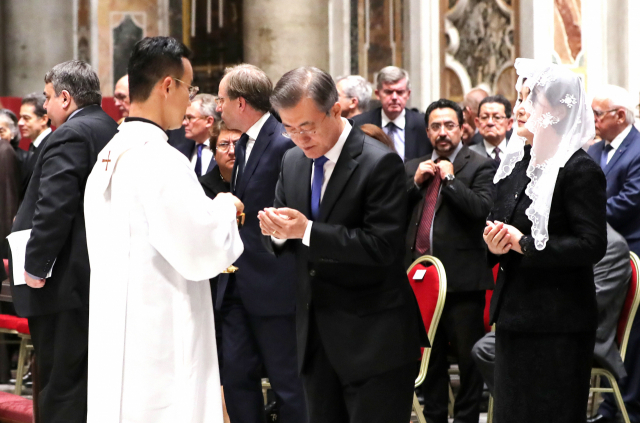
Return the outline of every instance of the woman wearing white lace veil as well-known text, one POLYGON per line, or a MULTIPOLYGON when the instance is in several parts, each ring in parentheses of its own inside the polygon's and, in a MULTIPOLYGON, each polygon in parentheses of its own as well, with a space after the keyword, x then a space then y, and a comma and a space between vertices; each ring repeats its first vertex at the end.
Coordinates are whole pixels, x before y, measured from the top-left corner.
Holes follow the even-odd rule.
POLYGON ((597 318, 593 265, 603 257, 606 249, 606 213, 605 178, 600 168, 581 147, 595 136, 593 115, 580 79, 576 74, 560 66, 519 58, 515 65, 519 78, 516 87, 518 98, 514 111, 517 124, 494 180, 497 185, 497 196, 484 233, 492 265, 499 262, 500 270, 491 305, 491 319, 496 325, 495 412, 497 422, 584 422, 597 318))

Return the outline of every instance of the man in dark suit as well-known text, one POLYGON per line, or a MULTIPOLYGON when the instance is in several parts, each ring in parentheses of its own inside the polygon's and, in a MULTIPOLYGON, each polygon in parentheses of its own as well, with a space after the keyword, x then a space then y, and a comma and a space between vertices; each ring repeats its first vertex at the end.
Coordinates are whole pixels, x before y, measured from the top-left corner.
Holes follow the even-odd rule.
POLYGON ((36 162, 46 140, 51 133, 50 122, 46 109, 44 108, 45 98, 43 94, 34 92, 22 98, 18 126, 22 137, 32 140, 25 160, 22 164, 22 181, 21 198, 24 198, 36 162))
POLYGON ((263 421, 264 416, 261 371, 265 370, 277 399, 281 421, 287 423, 305 422, 307 418, 302 383, 296 372, 295 331, 294 257, 290 254, 276 259, 263 246, 257 216, 259 211, 273 204, 280 163, 285 152, 293 146, 291 140, 283 136, 284 128, 269 112, 272 83, 263 71, 252 65, 241 65, 228 69, 219 86, 218 109, 227 128, 243 132, 235 150, 236 158, 231 179, 231 191, 244 203, 246 219, 240 233, 244 246, 244 252, 235 264, 239 269, 237 273, 221 275, 219 279, 216 308, 220 309, 223 322, 223 376, 227 409, 231 421, 238 423, 250 423, 263 421))
POLYGON ((485 304, 485 291, 493 288, 493 279, 486 260, 486 249, 483 242, 482 233, 486 218, 492 206, 495 189, 492 181, 495 171, 493 160, 475 153, 461 143, 462 109, 451 100, 441 99, 431 104, 427 110, 429 139, 433 142, 434 153, 406 162, 406 170, 411 216, 406 242, 405 267, 421 255, 430 254, 442 260, 447 276, 447 298, 433 346, 427 376, 422 386, 425 401, 424 414, 429 422, 447 423, 448 387, 449 380, 447 356, 450 344, 452 353, 457 357, 460 371, 460 389, 455 402, 455 422, 477 423, 479 416, 479 405, 482 393, 482 379, 471 357, 471 348, 484 334, 483 316, 485 304))
POLYGON ((493 159, 497 167, 506 154, 507 144, 511 135, 513 122, 511 103, 504 97, 499 95, 484 98, 480 103, 478 110, 478 115, 475 119, 476 126, 481 137, 480 143, 469 145, 470 150, 493 159))
MULTIPOLYGON (((594 267, 594 279, 596 290, 596 298, 598 309, 598 325, 594 350, 594 357, 595 365, 600 366, 611 372, 619 381, 627 375, 615 340, 617 331, 618 320, 626 295, 631 274, 631 269, 629 259, 629 251, 626 240, 607 223, 607 250, 605 255, 594 267)), ((495 342, 495 332, 490 332, 475 344, 472 351, 472 355, 491 393, 494 394, 495 342)))
MULTIPOLYGON (((604 140, 591 146, 587 152, 603 168, 607 182, 607 222, 625 238, 631 251, 640 255, 640 214, 637 209, 640 202, 640 133, 633 125, 635 120, 634 115, 635 101, 624 88, 610 85, 605 87, 593 97, 592 107, 595 117, 596 133, 604 140)), ((624 401, 631 421, 640 423, 640 312, 636 317, 630 335, 625 365, 628 376, 621 386, 624 401)), ((588 421, 599 423, 613 422, 617 408, 615 401, 611 395, 605 395, 605 400, 599 409, 598 415, 588 421)))
POLYGON ((377 76, 377 86, 375 92, 382 106, 353 117, 354 126, 360 127, 364 124, 373 124, 383 129, 388 136, 393 140, 395 149, 403 160, 407 161, 431 153, 432 147, 426 133, 425 120, 423 114, 405 107, 411 93, 409 76, 406 70, 393 66, 389 66, 382 69, 377 76))
POLYGON ((311 423, 406 423, 410 418, 413 389, 420 344, 428 345, 414 296, 406 277, 403 261, 403 240, 406 223, 406 197, 402 162, 398 156, 342 118, 336 87, 331 77, 317 68, 308 67, 291 70, 280 79, 271 98, 273 106, 279 112, 287 132, 298 147, 287 152, 283 160, 276 192, 275 208, 268 208, 259 213, 265 245, 279 255, 294 251, 298 263, 297 312, 298 365, 303 378, 311 423))
POLYGON ((37 359, 40 386, 39 401, 40 415, 43 422, 86 422, 89 282, 90 271, 87 249, 83 207, 84 187, 99 152, 117 132, 117 124, 100 107, 101 99, 99 79, 94 70, 82 61, 72 60, 56 66, 45 75, 45 107, 53 125, 58 127, 44 146, 38 158, 23 202, 17 214, 12 231, 32 230, 26 251, 25 274, 26 285, 12 281, 12 292, 15 309, 20 316, 27 317, 37 359))

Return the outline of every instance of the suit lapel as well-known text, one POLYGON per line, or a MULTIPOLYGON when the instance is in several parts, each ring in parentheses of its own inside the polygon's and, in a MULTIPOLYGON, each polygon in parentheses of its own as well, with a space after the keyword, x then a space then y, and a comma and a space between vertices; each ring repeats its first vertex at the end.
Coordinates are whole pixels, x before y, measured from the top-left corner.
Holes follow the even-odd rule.
POLYGON ((247 185, 249 180, 255 171, 262 155, 268 147, 273 138, 277 120, 272 116, 270 116, 261 129, 251 151, 251 153, 247 162, 241 179, 238 184, 237 190, 238 197, 241 198, 247 185))
POLYGON ((355 169, 357 168, 358 163, 354 158, 361 154, 363 148, 364 138, 364 134, 356 128, 352 128, 350 133, 346 140, 340 155, 327 186, 321 203, 319 221, 326 222, 332 210, 355 169))
MULTIPOLYGON (((620 158, 633 141, 634 135, 634 129, 632 126, 632 129, 620 145, 611 158, 609 162, 605 167, 604 172, 606 176, 615 165, 615 164, 620 158)), ((604 147, 604 140, 603 145, 600 149, 600 156, 604 147)), ((599 161, 596 162, 599 163, 599 161)))
POLYGON ((303 213, 308 219, 312 219, 310 206, 311 196, 311 173, 313 161, 302 154, 300 159, 296 161, 293 171, 293 178, 295 178, 296 189, 292 191, 293 198, 289 206, 303 213))
POLYGON ((407 109, 405 109, 405 135, 404 139, 405 143, 405 157, 415 157, 418 155, 417 146, 417 140, 420 138, 416 132, 420 130, 419 125, 414 125, 413 114, 407 109))
MULTIPOLYGON (((461 170, 466 166, 469 160, 471 155, 470 150, 466 147, 462 147, 462 148, 456 157, 453 164, 454 168, 454 175, 458 175, 461 170)), ((442 203, 443 196, 439 195, 437 200, 434 214, 437 213, 442 203)))

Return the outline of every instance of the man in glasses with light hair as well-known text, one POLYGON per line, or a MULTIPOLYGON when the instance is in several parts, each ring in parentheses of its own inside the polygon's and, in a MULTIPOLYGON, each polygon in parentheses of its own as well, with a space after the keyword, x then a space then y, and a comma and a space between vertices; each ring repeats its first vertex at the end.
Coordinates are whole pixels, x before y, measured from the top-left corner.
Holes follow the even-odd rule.
POLYGON ((405 107, 411 95, 411 89, 409 76, 406 70, 393 66, 388 66, 379 71, 377 76, 375 93, 381 103, 380 107, 354 117, 354 124, 358 127, 366 123, 373 124, 383 129, 393 141, 396 150, 402 159, 406 161, 432 153, 432 148, 426 133, 424 114, 405 107))
POLYGON ((366 79, 359 75, 350 75, 337 79, 336 86, 338 93, 342 116, 346 118, 352 118, 367 111, 371 99, 372 87, 366 79))
POLYGON ((216 163, 212 146, 210 144, 210 138, 212 134, 212 128, 215 123, 216 107, 216 97, 210 94, 197 94, 186 111, 183 122, 186 138, 189 142, 189 151, 187 155, 195 172, 197 177, 207 174, 214 168, 216 163))

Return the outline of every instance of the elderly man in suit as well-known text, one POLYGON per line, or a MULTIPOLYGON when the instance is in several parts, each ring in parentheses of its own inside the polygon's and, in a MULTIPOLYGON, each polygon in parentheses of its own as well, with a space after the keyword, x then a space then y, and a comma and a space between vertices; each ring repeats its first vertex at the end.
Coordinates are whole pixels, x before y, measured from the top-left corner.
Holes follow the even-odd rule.
MULTIPOLYGON (((640 133, 633 125, 635 121, 634 113, 635 103, 629 92, 620 87, 609 85, 603 87, 596 93, 592 102, 592 107, 595 118, 596 132, 603 139, 589 148, 588 153, 603 169, 607 182, 607 222, 625 238, 631 251, 640 255, 640 214, 637 209, 640 202, 640 133)), ((622 384, 621 389, 630 419, 634 422, 640 422, 640 313, 635 319, 630 335, 625 366, 628 376, 622 384)), ((605 395, 605 401, 600 408, 597 416, 589 421, 595 423, 606 423, 613 422, 617 408, 611 395, 605 395)))
POLYGON ((40 386, 39 399, 40 416, 43 422, 86 422, 89 303, 89 280, 90 274, 83 206, 85 184, 99 153, 117 131, 117 124, 101 108, 100 84, 97 73, 85 62, 73 60, 56 65, 45 76, 45 108, 52 124, 58 128, 48 139, 37 160, 25 197, 16 217, 12 232, 31 229, 25 260, 25 284, 12 283, 12 293, 15 309, 20 316, 27 317, 37 359, 40 386), (52 275, 46 278, 55 265, 52 275))
POLYGON ((416 111, 406 108, 406 104, 410 98, 411 90, 409 75, 406 70, 393 66, 384 67, 378 74, 376 81, 377 85, 375 92, 381 103, 381 107, 379 107, 354 117, 354 125, 359 127, 364 124, 373 124, 383 129, 388 136, 393 140, 395 149, 402 159, 406 161, 431 153, 432 147, 427 136, 424 115, 416 111))
POLYGON ((433 144, 433 153, 410 161, 405 164, 411 216, 406 242, 407 251, 405 265, 425 254, 434 255, 442 261, 447 275, 447 298, 433 346, 426 380, 422 386, 425 401, 424 414, 429 422, 447 423, 449 349, 458 359, 461 382, 454 413, 456 422, 477 423, 479 418, 479 406, 482 393, 482 379, 471 357, 471 348, 484 334, 483 314, 485 305, 485 291, 493 288, 493 279, 486 260, 486 249, 483 244, 482 233, 486 218, 493 204, 495 187, 492 181, 495 171, 494 160, 471 151, 461 143, 462 109, 450 100, 440 99, 429 106, 426 112, 429 138, 433 144))
POLYGON ((348 118, 352 118, 367 111, 371 99, 372 89, 371 85, 366 79, 359 75, 348 75, 337 80, 336 85, 338 92, 343 117, 348 118))
POLYGON ((262 370, 266 371, 276 397, 280 420, 285 423, 305 422, 307 418, 302 383, 296 372, 295 285, 295 258, 290 254, 277 258, 267 252, 263 245, 257 216, 260 210, 273 205, 276 185, 283 154, 295 144, 282 134, 286 131, 269 111, 272 83, 263 71, 255 66, 244 64, 228 69, 219 86, 217 107, 227 128, 240 131, 242 135, 235 148, 235 161, 230 182, 231 192, 245 204, 246 221, 240 232, 245 251, 234 265, 240 269, 235 273, 221 275, 219 279, 216 306, 221 312, 223 323, 222 333, 223 375, 226 402, 230 420, 236 423, 250 423, 262 421, 264 413, 261 380, 262 370))
POLYGON ((330 75, 316 68, 306 67, 289 71, 279 81, 272 96, 272 104, 279 113, 288 134, 298 147, 287 152, 283 160, 276 192, 275 208, 268 208, 259 214, 265 245, 277 254, 293 251, 298 261, 297 314, 298 365, 303 378, 311 423, 406 423, 410 418, 416 365, 420 344, 428 344, 413 292, 406 278, 403 262, 403 240, 406 223, 406 196, 402 161, 397 155, 350 124, 342 115, 336 88, 330 75))
MULTIPOLYGON (((623 237, 607 223, 607 250, 605 255, 594 267, 594 280, 596 288, 596 297, 598 308, 598 323, 594 353, 595 364, 611 371, 618 381, 627 376, 616 341, 616 335, 619 315, 625 300, 631 273, 631 269, 629 261, 629 249, 623 237)), ((494 393, 495 341, 495 332, 490 332, 475 344, 472 351, 472 355, 490 392, 494 393)))
POLYGON ((500 95, 486 97, 482 100, 478 108, 478 114, 475 120, 476 126, 481 137, 481 141, 475 144, 469 146, 469 148, 479 154, 493 159, 497 166, 505 156, 508 143, 513 123, 511 103, 504 97, 500 95))

